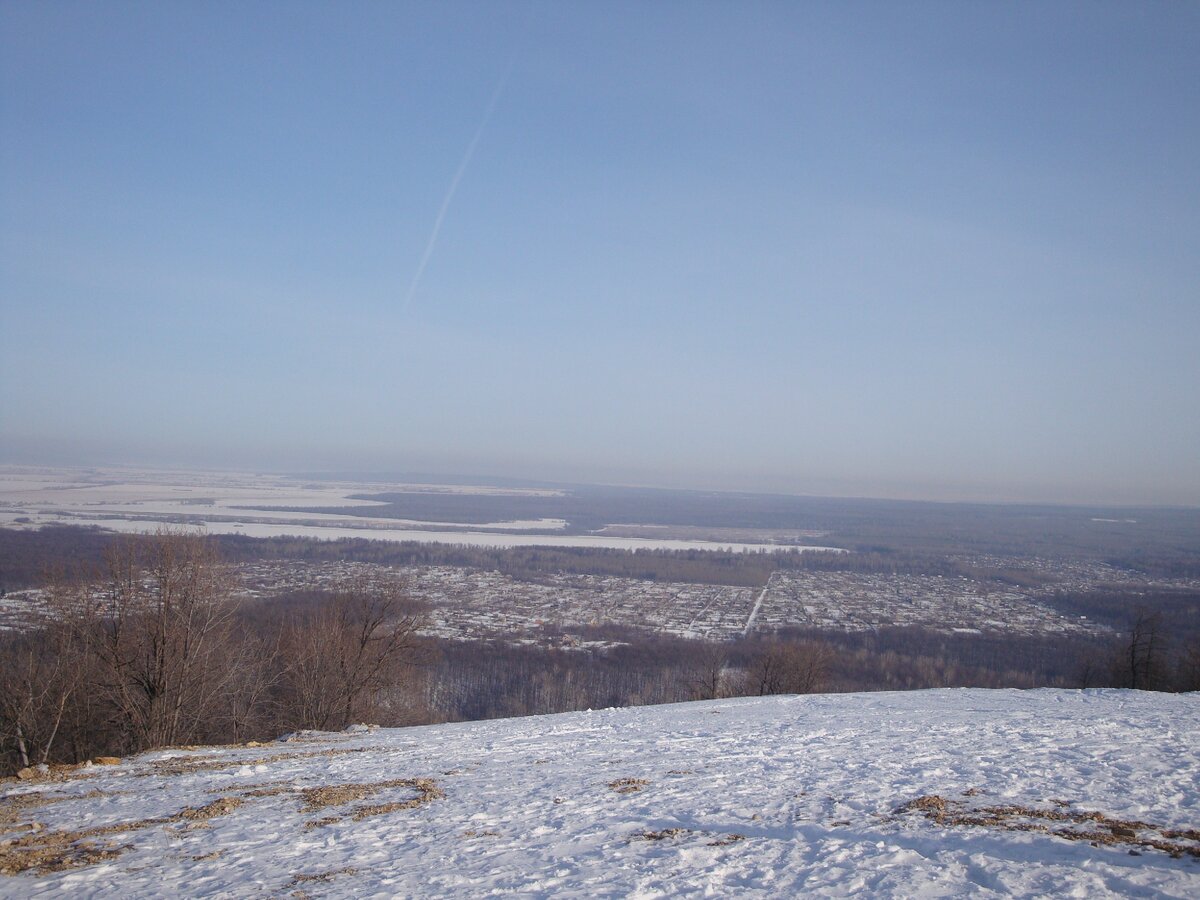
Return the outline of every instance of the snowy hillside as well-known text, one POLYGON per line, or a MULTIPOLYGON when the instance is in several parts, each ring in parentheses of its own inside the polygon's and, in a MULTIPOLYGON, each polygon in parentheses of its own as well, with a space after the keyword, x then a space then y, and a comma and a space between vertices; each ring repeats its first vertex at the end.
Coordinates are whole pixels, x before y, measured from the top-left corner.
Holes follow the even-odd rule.
POLYGON ((944 690, 732 700, 393 730, 308 735, 263 746, 166 751, 0 786, 0 896, 457 896, 517 892, 554 896, 657 896, 681 893, 748 896, 875 894, 880 896, 1109 895, 1200 897, 1200 696, 1122 692, 944 690))

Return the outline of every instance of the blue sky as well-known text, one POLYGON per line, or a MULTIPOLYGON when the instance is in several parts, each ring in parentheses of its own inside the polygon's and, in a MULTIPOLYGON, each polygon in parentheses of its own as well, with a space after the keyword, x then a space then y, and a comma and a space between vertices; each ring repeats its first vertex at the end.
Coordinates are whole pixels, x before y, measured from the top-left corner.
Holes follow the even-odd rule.
POLYGON ((1194 4, 940 3, 102 4, 0 3, 0 454, 9 460, 492 474, 563 480, 920 498, 1200 504, 1200 6, 1194 4))

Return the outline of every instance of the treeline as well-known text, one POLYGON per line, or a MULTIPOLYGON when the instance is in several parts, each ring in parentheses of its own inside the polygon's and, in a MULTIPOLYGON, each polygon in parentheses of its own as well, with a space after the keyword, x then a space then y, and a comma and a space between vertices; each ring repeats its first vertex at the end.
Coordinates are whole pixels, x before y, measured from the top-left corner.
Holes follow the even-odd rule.
POLYGON ((851 633, 797 630, 718 644, 647 635, 632 628, 607 627, 584 632, 585 639, 628 642, 599 652, 491 643, 445 642, 430 667, 425 701, 432 720, 475 719, 735 696, 789 693, 900 690, 953 687, 1024 688, 1136 687, 1145 689, 1200 690, 1200 649, 1193 643, 1170 646, 1161 641, 1156 647, 1131 625, 1130 629, 1106 638, 985 634, 948 634, 920 628, 897 628, 851 633))
POLYGON ((32 530, 0 528, 0 591, 9 591, 36 586, 65 575, 82 575, 96 570, 103 561, 105 552, 117 540, 115 534, 94 527, 60 526, 55 525, 32 530))
POLYGON ((1117 630, 1124 630, 1129 626, 1132 614, 1139 608, 1156 611, 1162 618, 1163 627, 1177 638, 1187 640, 1200 637, 1200 591, 1154 589, 1133 593, 1122 591, 1055 592, 1046 599, 1049 604, 1070 618, 1082 616, 1117 630))
POLYGON ((1113 552, 1104 560, 1113 566, 1152 576, 1171 578, 1200 578, 1200 551, 1195 547, 1174 547, 1169 549, 1151 548, 1141 548, 1120 552, 1113 552))

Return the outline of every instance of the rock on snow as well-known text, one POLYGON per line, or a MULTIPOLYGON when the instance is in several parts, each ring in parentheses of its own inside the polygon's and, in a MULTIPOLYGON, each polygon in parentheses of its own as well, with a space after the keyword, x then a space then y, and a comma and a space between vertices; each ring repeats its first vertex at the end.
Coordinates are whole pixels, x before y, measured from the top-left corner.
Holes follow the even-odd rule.
POLYGON ((255 747, 160 751, 39 781, 6 781, 0 788, 0 871, 0 896, 219 897, 268 896, 467 896, 514 893, 548 896, 780 895, 975 896, 1200 896, 1200 696, 1114 691, 939 691, 742 699, 409 728, 297 734, 292 741, 255 747))

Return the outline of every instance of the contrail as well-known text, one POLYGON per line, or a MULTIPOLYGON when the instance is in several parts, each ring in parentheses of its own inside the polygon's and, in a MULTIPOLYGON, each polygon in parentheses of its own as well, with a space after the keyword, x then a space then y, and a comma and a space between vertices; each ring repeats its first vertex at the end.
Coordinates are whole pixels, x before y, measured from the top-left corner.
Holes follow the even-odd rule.
POLYGON ((510 62, 496 86, 482 118, 449 185, 437 215, 423 254, 409 287, 401 312, 405 311, 411 303, 436 244, 445 217, 458 187, 459 183, 471 161, 474 152, 493 113, 513 67, 514 63, 510 62))

